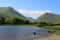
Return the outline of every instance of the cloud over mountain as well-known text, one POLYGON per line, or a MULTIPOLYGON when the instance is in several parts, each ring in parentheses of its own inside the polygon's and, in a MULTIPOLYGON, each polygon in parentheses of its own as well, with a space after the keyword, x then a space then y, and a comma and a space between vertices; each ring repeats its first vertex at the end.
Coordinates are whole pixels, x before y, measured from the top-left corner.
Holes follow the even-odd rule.
POLYGON ((27 15, 29 15, 29 17, 33 17, 36 18, 40 16, 46 12, 52 12, 48 10, 41 11, 35 10, 31 10, 33 11, 22 9, 17 10, 22 14, 26 16, 27 15))

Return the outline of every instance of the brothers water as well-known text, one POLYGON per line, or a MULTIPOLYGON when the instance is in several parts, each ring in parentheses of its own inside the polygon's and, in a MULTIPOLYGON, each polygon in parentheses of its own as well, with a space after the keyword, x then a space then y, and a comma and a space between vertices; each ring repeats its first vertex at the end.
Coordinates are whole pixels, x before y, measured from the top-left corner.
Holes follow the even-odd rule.
POLYGON ((47 29, 40 28, 31 26, 0 26, 0 40, 21 40, 29 38, 44 37, 49 35, 51 34, 49 34, 47 29))

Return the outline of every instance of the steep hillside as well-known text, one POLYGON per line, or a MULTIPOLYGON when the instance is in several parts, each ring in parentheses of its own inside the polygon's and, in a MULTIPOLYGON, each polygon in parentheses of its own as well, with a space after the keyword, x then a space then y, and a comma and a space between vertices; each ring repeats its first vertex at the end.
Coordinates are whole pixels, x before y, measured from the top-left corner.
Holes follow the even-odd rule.
POLYGON ((60 15, 58 15, 51 13, 47 12, 45 13, 36 19, 35 22, 39 22, 37 23, 42 22, 51 22, 60 16, 60 15))
POLYGON ((10 18, 8 16, 1 13, 0 12, 0 17, 6 18, 10 18))
POLYGON ((57 17, 59 18, 55 18, 57 19, 52 22, 57 24, 60 23, 60 17, 57 17))
POLYGON ((11 18, 17 18, 26 20, 26 17, 25 17, 19 13, 14 9, 11 7, 0 7, 0 13, 1 13, 11 18))

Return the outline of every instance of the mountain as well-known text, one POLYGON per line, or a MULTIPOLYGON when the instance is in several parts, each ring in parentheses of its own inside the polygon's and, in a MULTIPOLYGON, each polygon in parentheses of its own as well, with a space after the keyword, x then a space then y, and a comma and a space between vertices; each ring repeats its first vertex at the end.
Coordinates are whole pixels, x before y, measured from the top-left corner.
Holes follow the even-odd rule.
POLYGON ((10 18, 8 16, 1 13, 0 12, 0 17, 6 18, 10 18))
POLYGON ((60 23, 60 17, 57 18, 52 22, 56 24, 60 23))
POLYGON ((26 17, 21 14, 11 7, 0 7, 0 15, 2 12, 2 14, 11 18, 17 18, 26 20, 26 17))
POLYGON ((45 13, 36 19, 35 22, 39 22, 37 23, 42 22, 48 22, 46 23, 50 22, 50 23, 54 20, 60 16, 60 15, 57 15, 49 12, 45 12, 45 13))
POLYGON ((34 19, 30 17, 25 17, 31 22, 35 21, 34 20, 34 19))

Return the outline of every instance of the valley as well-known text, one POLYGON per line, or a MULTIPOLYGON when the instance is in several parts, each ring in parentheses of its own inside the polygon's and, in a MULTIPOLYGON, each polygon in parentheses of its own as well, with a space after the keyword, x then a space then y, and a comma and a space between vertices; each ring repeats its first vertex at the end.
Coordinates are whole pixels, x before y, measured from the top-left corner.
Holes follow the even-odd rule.
POLYGON ((55 13, 46 12, 42 15, 35 19, 34 19, 30 17, 26 17, 15 10, 14 8, 10 7, 0 7, 0 25, 3 26, 21 26, 22 25, 27 26, 25 25, 32 26, 36 26, 40 28, 42 27, 43 28, 52 29, 48 31, 52 33, 54 33, 58 35, 60 35, 60 30, 59 32, 60 28, 60 15, 54 14, 55 13))

